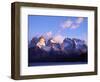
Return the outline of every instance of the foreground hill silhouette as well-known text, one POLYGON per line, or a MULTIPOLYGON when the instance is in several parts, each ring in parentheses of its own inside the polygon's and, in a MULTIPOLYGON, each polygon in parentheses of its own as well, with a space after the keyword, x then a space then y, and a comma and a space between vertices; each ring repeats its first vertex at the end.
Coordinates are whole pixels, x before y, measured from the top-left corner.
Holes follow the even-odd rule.
POLYGON ((39 38, 35 37, 30 41, 28 51, 28 64, 29 66, 33 66, 37 64, 38 65, 44 65, 46 62, 46 65, 60 64, 58 63, 63 64, 63 63, 65 64, 69 63, 70 64, 75 64, 75 61, 77 65, 77 61, 79 63, 85 63, 89 62, 86 60, 88 59, 87 52, 88 54, 87 46, 85 42, 85 41, 78 39, 74 38, 74 39, 69 38, 65 38, 62 43, 52 43, 52 38, 49 39, 45 41, 45 46, 44 46, 40 48, 37 45, 38 41, 39 43, 39 38))

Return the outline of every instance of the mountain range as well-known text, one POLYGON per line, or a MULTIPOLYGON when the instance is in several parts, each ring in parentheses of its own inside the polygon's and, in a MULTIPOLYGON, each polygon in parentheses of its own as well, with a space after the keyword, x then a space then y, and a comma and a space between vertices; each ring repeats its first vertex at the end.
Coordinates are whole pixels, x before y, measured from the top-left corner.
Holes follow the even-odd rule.
MULTIPOLYGON (((70 39, 72 38, 65 38, 63 41, 63 43, 53 43, 51 42, 52 38, 51 38, 47 40, 46 40, 45 44, 47 45, 41 48, 42 49, 46 51, 50 51, 52 49, 55 51, 61 51, 59 50, 65 51, 69 51, 67 52, 74 51, 79 51, 85 53, 87 52, 87 45, 85 41, 83 40, 78 39, 74 38, 70 39)), ((35 37, 33 37, 28 46, 29 48, 36 47, 36 44, 39 42, 39 38, 35 37)))
POLYGON ((28 59, 30 63, 39 62, 67 62, 65 61, 70 62, 76 62, 74 61, 79 62, 87 62, 88 55, 87 57, 88 49, 88 47, 85 41, 83 40, 82 40, 75 38, 65 38, 62 43, 55 43, 57 42, 53 43, 51 40, 54 38, 50 38, 47 40, 45 40, 45 46, 44 46, 41 48, 37 47, 37 43, 39 42, 39 38, 35 37, 34 36, 30 42, 29 41, 28 50, 28 59))

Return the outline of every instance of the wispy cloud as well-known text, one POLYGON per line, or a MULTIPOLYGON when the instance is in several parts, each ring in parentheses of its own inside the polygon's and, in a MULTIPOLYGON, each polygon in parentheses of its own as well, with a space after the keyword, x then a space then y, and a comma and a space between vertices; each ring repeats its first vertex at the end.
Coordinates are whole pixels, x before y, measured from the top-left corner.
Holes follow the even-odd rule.
POLYGON ((79 27, 81 25, 77 24, 73 24, 71 27, 71 29, 75 29, 79 27))
POLYGON ((79 17, 78 19, 77 17, 76 23, 79 24, 83 22, 84 18, 83 17, 79 17))
POLYGON ((71 27, 71 26, 73 23, 74 22, 69 19, 65 21, 61 24, 61 26, 63 29, 71 27))
POLYGON ((63 36, 59 34, 59 35, 54 36, 52 40, 53 40, 54 43, 62 43, 64 39, 64 37, 63 36))
POLYGON ((53 33, 51 32, 53 31, 49 31, 45 33, 44 32, 43 36, 48 39, 49 38, 51 38, 53 33))
POLYGON ((67 20, 62 23, 61 26, 62 29, 67 29, 68 28, 75 29, 79 27, 80 27, 80 25, 84 20, 84 18, 83 17, 79 17, 74 21, 70 19, 67 20))
POLYGON ((52 32, 50 31, 46 33, 47 37, 51 37, 52 36, 52 32))

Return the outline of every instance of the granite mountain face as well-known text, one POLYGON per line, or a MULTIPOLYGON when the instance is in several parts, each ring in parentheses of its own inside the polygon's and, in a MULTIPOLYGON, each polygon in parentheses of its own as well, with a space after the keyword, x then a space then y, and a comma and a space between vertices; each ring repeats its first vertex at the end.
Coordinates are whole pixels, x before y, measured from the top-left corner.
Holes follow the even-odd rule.
MULTIPOLYGON (((83 53, 86 53, 87 51, 87 45, 84 40, 82 40, 74 38, 70 39, 72 38, 65 38, 63 41, 63 43, 58 43, 54 42, 56 43, 52 42, 52 38, 51 38, 47 40, 45 40, 45 46, 41 47, 41 49, 43 49, 45 51, 49 51, 53 49, 53 50, 58 51, 69 51, 67 52, 74 51, 79 51, 83 53)), ((37 44, 39 42, 39 38, 35 37, 33 37, 28 46, 30 48, 34 47, 38 47, 37 44)))

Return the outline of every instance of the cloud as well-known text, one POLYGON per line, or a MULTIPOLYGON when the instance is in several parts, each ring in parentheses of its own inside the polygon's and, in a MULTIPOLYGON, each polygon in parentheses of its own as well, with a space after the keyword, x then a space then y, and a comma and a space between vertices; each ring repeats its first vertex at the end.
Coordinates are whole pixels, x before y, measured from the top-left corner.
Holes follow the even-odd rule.
POLYGON ((84 20, 84 18, 83 17, 79 17, 74 21, 70 19, 67 20, 62 23, 61 26, 62 29, 67 29, 68 28, 75 29, 79 27, 80 27, 80 25, 84 20))
POLYGON ((45 34, 49 37, 51 37, 52 36, 52 32, 50 31, 45 34))
POLYGON ((79 27, 81 25, 77 24, 73 24, 71 27, 71 29, 75 29, 79 27))
POLYGON ((66 22, 65 20, 61 25, 61 26, 63 29, 71 27, 71 26, 73 23, 69 18, 66 22))
POLYGON ((80 18, 76 18, 78 19, 73 23, 71 27, 72 29, 76 29, 76 28, 80 27, 80 25, 84 20, 84 18, 82 17, 78 17, 80 18))
POLYGON ((61 35, 57 35, 53 37, 52 42, 55 43, 62 43, 64 39, 65 38, 61 35))
POLYGON ((83 17, 79 17, 78 19, 77 17, 76 23, 79 24, 83 22, 84 18, 83 17))
POLYGON ((44 35, 47 39, 51 37, 52 37, 52 32, 50 31, 45 33, 44 34, 44 35))

